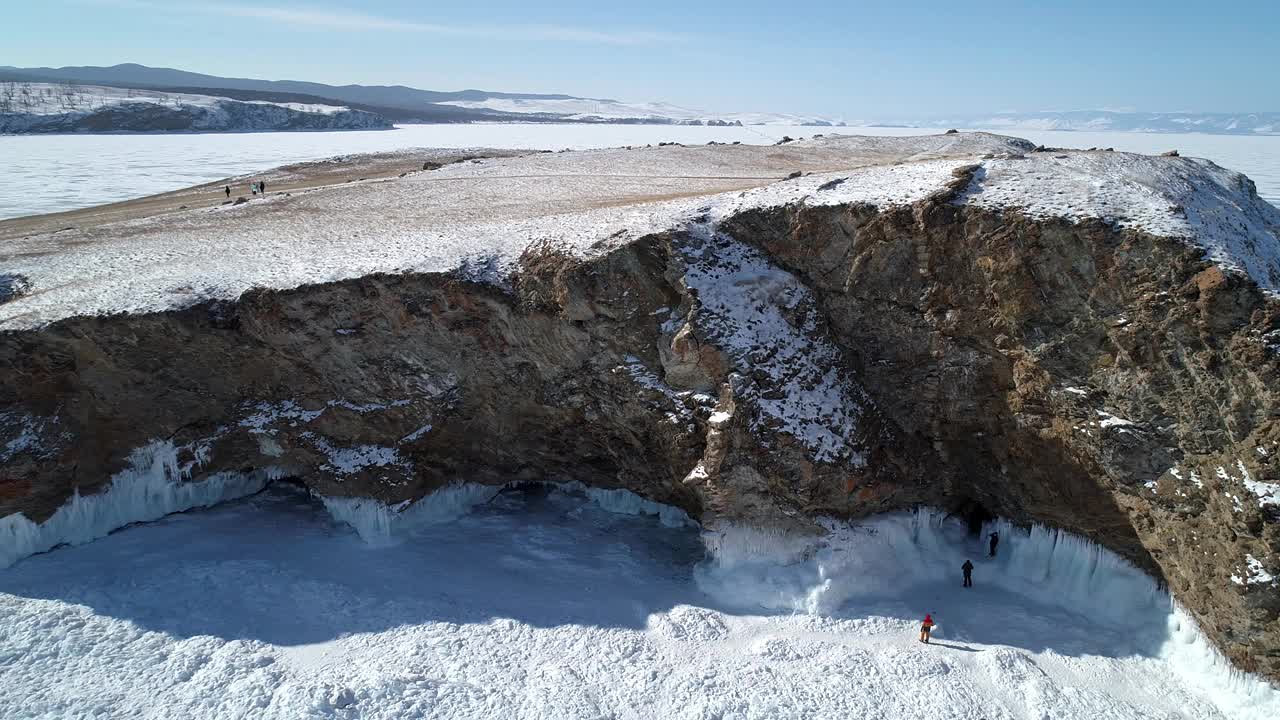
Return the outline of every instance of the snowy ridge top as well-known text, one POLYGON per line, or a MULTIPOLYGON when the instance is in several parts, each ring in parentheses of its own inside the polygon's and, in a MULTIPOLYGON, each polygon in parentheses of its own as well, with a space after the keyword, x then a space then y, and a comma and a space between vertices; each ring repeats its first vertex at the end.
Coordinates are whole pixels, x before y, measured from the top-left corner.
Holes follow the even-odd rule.
POLYGON ((1075 219, 1100 218, 1122 228, 1132 228, 1161 236, 1183 238, 1203 248, 1209 260, 1225 267, 1247 273, 1263 290, 1280 295, 1280 210, 1258 196, 1255 185, 1245 176, 1203 159, 1153 156, 1108 152, 1074 152, 1066 153, 1038 153, 1022 158, 998 158, 985 160, 960 202, 993 209, 1017 208, 1034 216, 1075 219))
POLYGON ((661 147, 539 154, 459 163, 393 180, 350 183, 257 200, 244 205, 207 208, 8 240, 0 248, 0 267, 29 281, 31 293, 0 305, 0 330, 31 328, 76 315, 165 311, 211 299, 234 299, 253 286, 282 289, 382 272, 435 272, 466 268, 478 279, 502 281, 530 243, 548 241, 585 256, 655 232, 686 227, 696 218, 722 219, 745 210, 795 203, 897 205, 913 203, 951 184, 957 169, 981 162, 973 183, 957 202, 994 209, 1017 208, 1027 213, 1071 218, 1100 217, 1160 235, 1187 238, 1200 244, 1214 261, 1246 271, 1266 290, 1280 290, 1280 211, 1258 198, 1248 179, 1206 161, 1112 153, 1028 153, 1028 141, 983 133, 906 137, 829 136, 774 146, 661 147))

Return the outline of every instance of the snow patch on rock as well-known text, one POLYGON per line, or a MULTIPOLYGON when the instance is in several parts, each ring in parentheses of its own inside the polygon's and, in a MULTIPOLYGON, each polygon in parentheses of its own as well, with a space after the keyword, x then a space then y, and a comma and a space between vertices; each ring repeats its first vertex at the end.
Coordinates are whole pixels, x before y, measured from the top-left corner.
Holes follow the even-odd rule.
POLYGON ((44 450, 41 445, 41 435, 48 423, 56 422, 56 418, 45 418, 26 413, 20 413, 16 411, 0 411, 0 427, 9 428, 10 439, 0 446, 0 463, 6 462, 19 454, 28 454, 41 455, 44 450))
POLYGON ((814 297, 801 281, 772 263, 757 250, 704 226, 696 226, 678 249, 686 265, 684 283, 698 298, 691 320, 708 341, 720 348, 733 364, 740 386, 745 389, 754 409, 752 426, 763 439, 780 432, 792 436, 811 452, 815 460, 859 466, 865 461, 857 445, 858 419, 869 401, 845 368, 840 350, 829 340, 814 297))
POLYGON ((411 473, 413 467, 411 462, 400 457, 398 450, 394 447, 367 444, 348 447, 335 447, 324 438, 307 432, 314 445, 328 457, 329 462, 319 469, 339 475, 351 475, 373 467, 399 467, 407 474, 411 473))
POLYGON ((1237 585, 1246 586, 1256 584, 1272 584, 1276 582, 1275 576, 1266 571, 1262 563, 1251 554, 1246 554, 1244 576, 1232 574, 1231 581, 1237 585))

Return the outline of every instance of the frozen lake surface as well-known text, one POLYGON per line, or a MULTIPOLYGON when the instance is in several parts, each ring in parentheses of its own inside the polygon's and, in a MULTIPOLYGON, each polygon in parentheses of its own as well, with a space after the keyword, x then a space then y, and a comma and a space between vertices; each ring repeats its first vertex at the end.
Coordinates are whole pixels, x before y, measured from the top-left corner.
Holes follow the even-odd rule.
MULTIPOLYGON (((226 134, 50 135, 0 136, 0 219, 67 210, 144 196, 290 163, 347 154, 377 152, 416 147, 462 148, 473 147, 544 149, 580 149, 675 142, 700 145, 711 141, 771 144, 786 135, 796 138, 822 133, 885 135, 933 134, 939 130, 891 128, 831 128, 792 126, 702 127, 640 125, 450 124, 446 125, 404 125, 392 131, 366 131, 226 134)), ((1280 204, 1280 136, 1252 137, 1187 134, 1102 133, 1030 130, 1005 132, 1051 146, 1084 148, 1105 147, 1150 154, 1176 148, 1184 155, 1207 158, 1252 177, 1263 197, 1280 204)))
POLYGON ((795 554, 795 543, 745 531, 717 536, 718 563, 706 560, 698 528, 633 512, 655 508, 617 498, 594 502, 577 492, 538 487, 504 493, 460 516, 423 527, 393 544, 367 544, 298 490, 273 487, 253 497, 124 529, 102 540, 29 558, 0 573, 0 703, 6 717, 273 718, 719 718, 917 718, 935 720, 1241 719, 1276 717, 1277 696, 1254 681, 1230 678, 1176 621, 1149 581, 1076 540, 1006 530, 999 557, 990 561, 957 522, 899 514, 836 534, 842 541, 817 552, 795 554), (931 611, 941 630, 928 647, 917 640, 920 618, 931 611), (958 566, 968 556, 977 562, 975 589, 961 590, 958 566))

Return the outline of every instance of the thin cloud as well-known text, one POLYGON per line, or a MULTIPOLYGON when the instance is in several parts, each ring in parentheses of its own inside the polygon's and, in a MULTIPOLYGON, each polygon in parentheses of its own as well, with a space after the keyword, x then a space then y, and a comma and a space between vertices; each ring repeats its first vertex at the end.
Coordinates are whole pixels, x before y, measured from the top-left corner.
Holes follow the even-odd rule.
POLYGON ((675 33, 647 31, 618 31, 548 24, 504 25, 457 25, 412 21, 375 15, 314 7, 279 7, 215 3, 203 3, 196 5, 162 3, 145 0, 90 0, 90 4, 167 13, 200 14, 272 21, 289 25, 351 31, 373 31, 418 33, 458 37, 515 40, 532 40, 632 46, 677 44, 686 41, 686 36, 675 33))

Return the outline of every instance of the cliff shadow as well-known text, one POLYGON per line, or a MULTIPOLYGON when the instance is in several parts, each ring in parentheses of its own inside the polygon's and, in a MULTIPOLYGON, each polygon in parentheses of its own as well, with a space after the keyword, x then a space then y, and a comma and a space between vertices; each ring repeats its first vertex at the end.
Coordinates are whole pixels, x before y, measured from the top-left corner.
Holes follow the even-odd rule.
MULTIPOLYGON (((756 616, 792 614, 740 602, 756 592, 740 587, 736 597, 705 593, 694 574, 705 553, 696 527, 664 528, 655 517, 611 514, 579 496, 542 490, 505 494, 455 520, 424 528, 412 537, 390 547, 370 547, 303 493, 277 486, 251 498, 130 528, 93 543, 28 559, 0 573, 0 593, 90 607, 96 616, 124 620, 139 629, 185 638, 208 635, 227 640, 253 640, 286 647, 322 643, 359 633, 377 633, 420 624, 486 625, 509 620, 539 629, 572 626, 653 631, 691 639, 722 630, 718 614, 756 616)), ((1152 627, 1123 628, 1092 622, 1086 608, 1076 613, 983 585, 981 565, 977 590, 961 590, 958 575, 923 584, 896 585, 893 578, 878 578, 886 591, 845 603, 829 615, 834 640, 851 641, 840 622, 868 620, 871 627, 895 626, 909 642, 924 612, 933 612, 943 626, 942 642, 998 644, 1070 655, 1154 655, 1161 640, 1152 627)), ((780 567, 765 583, 775 582, 788 570, 780 567)))

